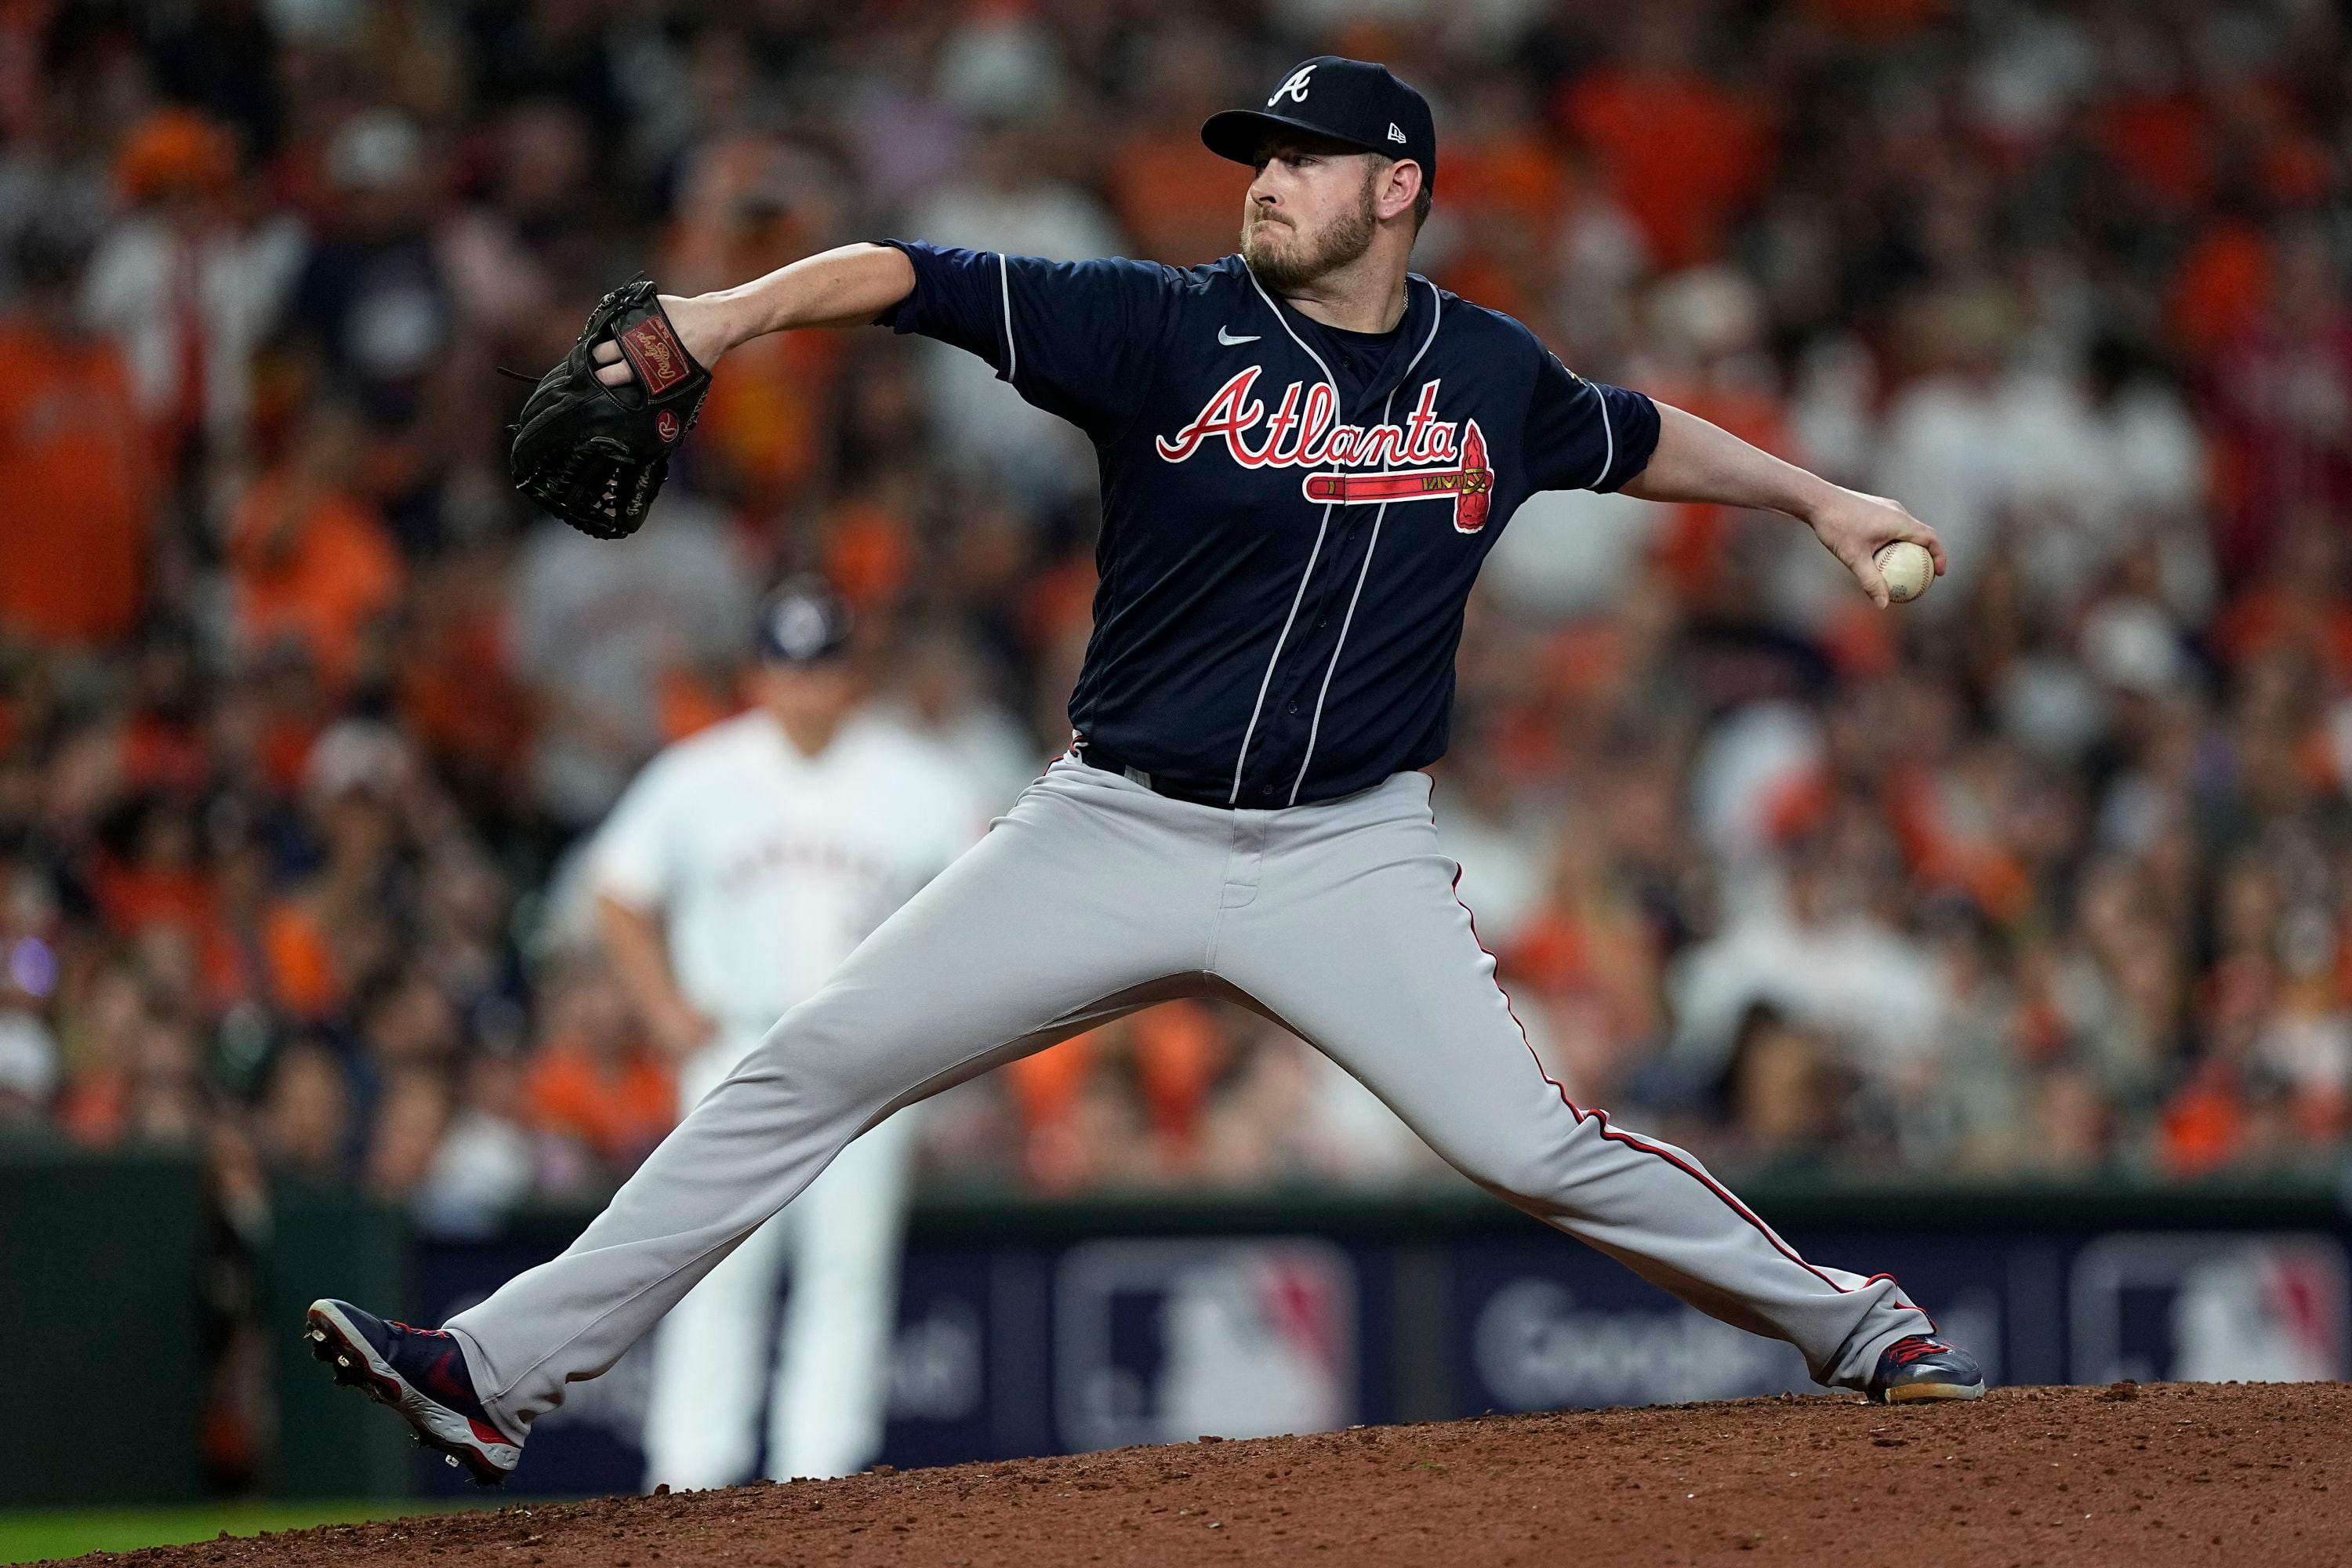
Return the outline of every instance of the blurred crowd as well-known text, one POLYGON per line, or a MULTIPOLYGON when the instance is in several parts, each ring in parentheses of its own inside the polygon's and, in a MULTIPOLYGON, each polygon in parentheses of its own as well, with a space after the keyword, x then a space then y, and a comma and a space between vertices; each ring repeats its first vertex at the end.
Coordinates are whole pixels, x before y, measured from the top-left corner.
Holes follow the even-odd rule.
MULTIPOLYGON (((671 1068, 602 964, 577 883, 576 850, 653 750, 733 710, 753 598, 786 572, 821 572, 855 603, 874 697, 959 752, 1000 805, 1059 749, 1093 586, 1093 468, 1082 443, 951 349, 874 331, 771 338, 734 354, 647 530, 597 544, 526 510, 505 484, 502 430, 520 395, 495 371, 551 363, 601 292, 643 268, 676 293, 732 283, 825 246, 887 234, 1062 258, 1120 252, 1191 264, 1233 249, 1245 174, 1200 148, 1196 127, 1316 51, 1386 58, 1435 102, 1445 172, 1416 265, 1445 286, 1527 320, 1580 372, 1647 390, 1842 480, 1899 498, 1943 533, 1953 571, 1916 605, 1877 614, 1795 523, 1585 494, 1540 496, 1510 524, 1474 605, 1439 816, 1467 900, 1538 1051, 1571 1092, 1735 1169, 2176 1176, 2333 1164, 2352 1135, 2352 38, 2325 0, 0 0, 0 1136, 205 1152, 225 1214, 261 1215, 273 1180, 356 1186, 460 1231, 523 1199, 605 1191, 669 1125, 671 1068)), ((1139 1016, 957 1091, 926 1126, 932 1175, 1034 1191, 1419 1178, 1412 1138, 1318 1056, 1244 1013, 1181 1004, 1139 1016)))

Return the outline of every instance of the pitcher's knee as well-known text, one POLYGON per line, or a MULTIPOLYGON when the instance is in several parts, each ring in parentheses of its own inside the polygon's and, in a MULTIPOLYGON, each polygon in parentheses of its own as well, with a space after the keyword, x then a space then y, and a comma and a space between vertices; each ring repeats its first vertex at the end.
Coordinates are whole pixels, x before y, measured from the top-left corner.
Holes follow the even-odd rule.
POLYGON ((1546 1152, 1486 1148, 1467 1154, 1449 1155, 1454 1166, 1477 1185, 1519 1206, 1552 1205, 1559 1198, 1566 1183, 1560 1163, 1546 1152))
POLYGON ((802 1103, 876 1112, 917 1082, 887 1027, 856 1018, 822 992, 779 1018, 737 1069, 737 1077, 754 1076, 802 1103))

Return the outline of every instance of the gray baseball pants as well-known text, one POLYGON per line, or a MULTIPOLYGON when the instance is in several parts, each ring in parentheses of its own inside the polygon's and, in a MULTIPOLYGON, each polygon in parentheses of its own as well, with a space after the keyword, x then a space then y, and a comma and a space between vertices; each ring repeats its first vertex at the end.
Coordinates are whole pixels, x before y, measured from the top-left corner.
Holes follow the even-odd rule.
POLYGON ((1407 772, 1343 800, 1276 810, 1226 810, 1169 800, 1123 776, 1066 759, 1056 762, 974 847, 878 928, 819 993, 785 1015, 729 1079, 699 1103, 569 1248, 450 1321, 490 1415, 518 1442, 574 1381, 600 1375, 750 1234, 790 1203, 858 1134, 902 1107, 1119 1015, 1178 995, 1223 995, 1290 1028, 1350 1071, 1472 1180, 1721 1321, 1796 1344, 1821 1383, 1862 1388, 1886 1345, 1933 1326, 1888 1277, 1864 1278, 1807 1263, 1684 1151, 1626 1132, 1570 1103, 1528 1047, 1454 888, 1459 868, 1439 853, 1425 774, 1407 772))

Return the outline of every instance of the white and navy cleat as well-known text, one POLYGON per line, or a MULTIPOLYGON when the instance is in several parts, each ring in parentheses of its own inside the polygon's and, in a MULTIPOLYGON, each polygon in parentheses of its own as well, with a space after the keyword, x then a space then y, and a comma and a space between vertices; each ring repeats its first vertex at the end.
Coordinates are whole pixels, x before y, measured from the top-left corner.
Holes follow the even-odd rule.
POLYGON ((519 1462, 521 1448, 491 1421, 474 1389, 459 1343, 445 1331, 418 1329, 382 1319, 341 1300, 320 1300, 309 1308, 303 1339, 312 1356, 330 1367, 337 1383, 358 1387, 403 1415, 419 1443, 444 1454, 452 1465, 464 1468, 478 1486, 502 1484, 519 1462))
POLYGON ((1939 1401, 1964 1401, 1980 1398, 1987 1390, 1980 1369, 1969 1353, 1937 1338, 1912 1335, 1897 1341, 1883 1352, 1869 1385, 1869 1397, 1885 1404, 1939 1401))

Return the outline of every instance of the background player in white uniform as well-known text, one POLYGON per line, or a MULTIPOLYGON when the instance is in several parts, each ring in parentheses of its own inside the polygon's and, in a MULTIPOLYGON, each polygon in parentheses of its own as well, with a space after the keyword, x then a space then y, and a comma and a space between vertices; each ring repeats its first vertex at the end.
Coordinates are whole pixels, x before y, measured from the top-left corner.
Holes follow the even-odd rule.
MULTIPOLYGON (((672 746, 647 766, 612 813, 590 851, 589 874, 604 942, 625 988, 678 1064, 681 1114, 722 1082, 780 1015, 816 991, 863 937, 976 837, 982 820, 950 757, 899 725, 859 708, 860 688, 847 658, 848 611, 823 586, 801 580, 780 589, 761 609, 751 710, 672 746)), ((647 1487, 710 1488, 751 1479, 758 1455, 761 1404, 768 1402, 766 1470, 772 1479, 854 1473, 880 1448, 913 1117, 894 1117, 861 1137, 804 1194, 686 1296, 658 1334, 646 1427, 647 1487), (781 1275, 793 1280, 780 1334, 774 1311, 781 1275)))

